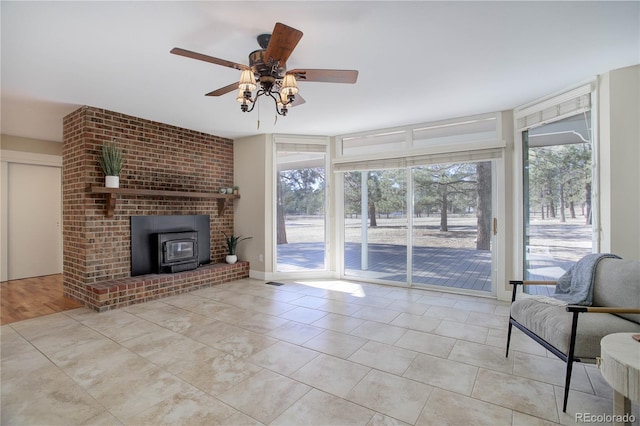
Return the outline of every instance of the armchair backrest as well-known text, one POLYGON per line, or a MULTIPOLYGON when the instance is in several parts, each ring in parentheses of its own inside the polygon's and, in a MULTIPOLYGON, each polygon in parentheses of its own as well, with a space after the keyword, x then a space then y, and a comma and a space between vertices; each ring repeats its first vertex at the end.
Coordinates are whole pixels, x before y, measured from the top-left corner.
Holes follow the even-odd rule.
MULTIPOLYGON (((606 258, 598 262, 593 290, 593 306, 610 307, 619 307, 640 308, 640 261, 634 260, 629 260, 606 258)), ((640 314, 618 314, 619 316, 640 324, 640 314)))

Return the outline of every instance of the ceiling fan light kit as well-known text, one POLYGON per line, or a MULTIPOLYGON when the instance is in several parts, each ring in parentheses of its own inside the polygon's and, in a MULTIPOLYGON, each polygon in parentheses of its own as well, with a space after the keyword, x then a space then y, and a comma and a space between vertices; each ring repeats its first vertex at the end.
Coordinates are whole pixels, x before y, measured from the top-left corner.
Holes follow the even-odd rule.
POLYGON ((236 99, 239 103, 243 112, 251 112, 255 106, 259 96, 265 95, 271 97, 276 104, 276 111, 279 115, 286 116, 288 111, 288 107, 292 105, 295 100, 295 96, 299 91, 295 77, 290 74, 286 74, 281 80, 273 75, 260 75, 260 88, 254 96, 252 92, 257 89, 257 85, 254 73, 251 69, 242 70, 238 88, 239 90, 236 99), (281 88, 278 94, 277 87, 281 88))
POLYGON ((249 56, 249 66, 213 57, 179 48, 172 49, 171 53, 219 65, 236 69, 241 71, 240 80, 236 82, 206 94, 206 96, 220 96, 237 89, 236 101, 240 104, 242 112, 252 112, 260 96, 268 96, 273 99, 276 106, 276 111, 278 115, 286 116, 289 108, 306 102, 301 96, 296 96, 299 92, 297 81, 306 81, 344 83, 352 84, 357 81, 358 70, 348 70, 297 69, 286 72, 286 62, 303 35, 301 31, 280 23, 276 23, 272 34, 262 34, 257 37, 258 43, 262 49, 252 52, 249 56))

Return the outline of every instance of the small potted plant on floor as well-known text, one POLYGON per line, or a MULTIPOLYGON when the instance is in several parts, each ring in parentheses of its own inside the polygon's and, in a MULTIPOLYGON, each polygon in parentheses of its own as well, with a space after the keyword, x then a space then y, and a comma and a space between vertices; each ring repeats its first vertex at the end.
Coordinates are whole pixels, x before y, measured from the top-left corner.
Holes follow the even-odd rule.
POLYGON ((226 259, 227 264, 235 264, 237 261, 236 248, 238 243, 245 240, 251 239, 253 237, 248 237, 236 236, 232 235, 227 237, 227 234, 223 232, 226 239, 227 254, 226 259))
POLYGON ((113 143, 109 144, 104 144, 101 149, 101 155, 98 161, 105 175, 105 187, 110 188, 119 188, 119 176, 123 165, 122 150, 113 143))

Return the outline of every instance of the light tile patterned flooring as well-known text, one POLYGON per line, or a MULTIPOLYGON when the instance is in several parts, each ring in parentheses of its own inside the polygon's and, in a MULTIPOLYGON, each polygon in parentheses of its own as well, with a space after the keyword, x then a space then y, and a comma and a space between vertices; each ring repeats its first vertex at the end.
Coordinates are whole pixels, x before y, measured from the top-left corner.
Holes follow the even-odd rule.
POLYGON ((428 291, 340 281, 296 282, 274 287, 258 280, 246 279, 101 314, 82 308, 1 326, 1 425, 151 425, 172 424, 235 425, 271 424, 276 425, 471 425, 524 425, 575 424, 574 413, 611 414, 613 393, 594 366, 575 365, 567 415, 561 411, 564 364, 515 329, 509 359, 504 356, 509 304, 489 299, 428 291))

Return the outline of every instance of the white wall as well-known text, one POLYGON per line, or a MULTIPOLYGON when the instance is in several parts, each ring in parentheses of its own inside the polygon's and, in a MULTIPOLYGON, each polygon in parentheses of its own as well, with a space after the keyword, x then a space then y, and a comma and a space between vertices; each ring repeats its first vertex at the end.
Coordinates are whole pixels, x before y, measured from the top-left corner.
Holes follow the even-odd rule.
POLYGON ((599 137, 600 146, 599 153, 599 186, 601 227, 600 238, 600 251, 615 253, 625 259, 640 259, 640 65, 611 71, 598 77, 599 137))
POLYGON ((15 136, 2 134, 0 137, 0 146, 2 150, 12 151, 16 151, 50 155, 62 157, 62 153, 63 147, 62 143, 15 136))
POLYGON ((272 135, 258 135, 240 139, 234 141, 234 184, 239 186, 241 199, 234 201, 234 213, 235 233, 244 236, 252 236, 251 240, 245 241, 238 246, 238 259, 250 261, 250 276, 259 279, 268 279, 273 271, 273 250, 272 245, 274 228, 273 221, 273 204, 272 200, 273 172, 273 160, 272 135))

